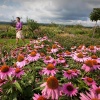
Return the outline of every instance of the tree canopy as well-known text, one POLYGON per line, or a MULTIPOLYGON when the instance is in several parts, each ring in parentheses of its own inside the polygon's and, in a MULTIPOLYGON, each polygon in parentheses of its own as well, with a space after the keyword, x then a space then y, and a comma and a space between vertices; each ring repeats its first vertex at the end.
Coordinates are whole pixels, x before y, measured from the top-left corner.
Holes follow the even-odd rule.
POLYGON ((100 21, 100 8, 94 8, 92 12, 90 14, 90 18, 92 21, 96 21, 96 23, 99 19, 100 21))

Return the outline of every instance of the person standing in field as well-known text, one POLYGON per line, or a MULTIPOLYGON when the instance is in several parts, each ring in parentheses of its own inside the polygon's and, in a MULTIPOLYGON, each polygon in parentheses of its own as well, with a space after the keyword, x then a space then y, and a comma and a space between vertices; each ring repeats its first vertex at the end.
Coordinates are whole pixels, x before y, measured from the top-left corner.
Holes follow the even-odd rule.
POLYGON ((16 44, 18 44, 20 38, 21 39, 22 39, 25 44, 25 42, 24 37, 22 32, 22 28, 23 26, 21 20, 20 22, 20 17, 16 17, 16 44))

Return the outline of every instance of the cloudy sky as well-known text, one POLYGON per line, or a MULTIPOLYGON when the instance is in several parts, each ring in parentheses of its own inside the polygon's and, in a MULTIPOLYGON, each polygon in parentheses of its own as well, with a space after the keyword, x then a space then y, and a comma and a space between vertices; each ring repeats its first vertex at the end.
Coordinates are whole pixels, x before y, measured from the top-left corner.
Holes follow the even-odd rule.
MULTIPOLYGON (((100 8, 100 0, 0 0, 0 21, 10 21, 13 17, 16 18, 17 16, 22 17, 22 21, 24 21, 25 22, 27 17, 35 20, 40 23, 48 23, 52 22, 64 24, 81 24, 87 26, 93 26, 95 23, 89 20, 89 15, 93 8, 100 8)), ((100 25, 100 22, 97 23, 100 25)))

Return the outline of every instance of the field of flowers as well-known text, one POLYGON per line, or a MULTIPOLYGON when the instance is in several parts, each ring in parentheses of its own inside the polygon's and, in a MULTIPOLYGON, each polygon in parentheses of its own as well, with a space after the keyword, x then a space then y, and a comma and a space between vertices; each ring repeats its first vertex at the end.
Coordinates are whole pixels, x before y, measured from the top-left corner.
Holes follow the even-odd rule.
POLYGON ((0 50, 0 100, 100 100, 100 46, 98 45, 92 45, 88 46, 88 47, 84 45, 74 46, 74 45, 68 50, 56 41, 50 39, 46 36, 35 39, 30 40, 30 42, 26 45, 17 47, 8 51, 1 47, 0 50))

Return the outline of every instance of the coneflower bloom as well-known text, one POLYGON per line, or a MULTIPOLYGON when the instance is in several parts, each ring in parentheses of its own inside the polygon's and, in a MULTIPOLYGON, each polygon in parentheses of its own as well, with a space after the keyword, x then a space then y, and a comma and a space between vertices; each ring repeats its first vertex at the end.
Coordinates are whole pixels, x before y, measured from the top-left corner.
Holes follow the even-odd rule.
POLYGON ((41 48, 39 44, 34 44, 34 48, 37 49, 41 48))
POLYGON ((64 63, 67 61, 61 56, 57 59, 57 61, 59 64, 64 63))
POLYGON ((45 54, 44 53, 40 53, 40 58, 45 58, 45 54))
POLYGON ((98 96, 100 96, 100 86, 92 85, 92 87, 91 91, 92 91, 98 96))
POLYGON ((86 49, 90 52, 96 53, 97 49, 96 51, 96 47, 91 45, 91 46, 88 47, 90 48, 86 49))
POLYGON ((82 51, 86 49, 85 45, 80 45, 77 49, 77 50, 82 51))
POLYGON ((0 86, 1 86, 7 82, 8 81, 4 79, 0 79, 0 86))
POLYGON ((24 56, 21 54, 19 54, 17 58, 17 62, 16 63, 17 67, 21 68, 25 66, 26 64, 26 62, 24 56))
POLYGON ((99 58, 95 55, 93 55, 92 54, 91 59, 95 59, 95 60, 99 58))
POLYGON ((49 47, 46 49, 48 51, 46 52, 50 54, 51 52, 52 54, 51 49, 50 47, 49 47))
POLYGON ((58 48, 56 44, 55 43, 52 47, 51 51, 52 53, 56 53, 58 50, 58 48))
POLYGON ((60 95, 61 87, 59 85, 57 78, 53 76, 52 76, 48 78, 46 82, 41 85, 41 87, 45 87, 44 88, 42 91, 42 95, 46 97, 47 99, 51 98, 53 100, 58 100, 58 99, 60 95))
POLYGON ((72 53, 67 50, 64 54, 65 57, 72 57, 72 53))
POLYGON ((100 45, 97 45, 96 48, 97 51, 100 51, 100 45))
POLYGON ((26 58, 25 61, 27 66, 30 62, 27 58, 26 58))
POLYGON ((89 77, 84 77, 86 78, 82 78, 87 85, 89 86, 96 85, 96 83, 93 79, 89 77))
POLYGON ((0 77, 1 79, 5 79, 9 76, 11 76, 14 72, 14 68, 12 68, 8 66, 5 64, 4 65, 0 67, 0 77))
POLYGON ((69 66, 66 62, 61 64, 63 65, 62 66, 66 68, 66 67, 70 67, 69 66))
POLYGON ((76 48, 76 46, 72 46, 71 49, 71 50, 75 50, 76 48))
POLYGON ((20 78, 23 74, 24 76, 24 71, 20 68, 16 68, 14 74, 13 75, 18 78, 20 78))
POLYGON ((86 94, 82 93, 80 93, 80 100, 100 100, 100 95, 97 96, 93 91, 88 92, 90 93, 86 92, 86 94))
POLYGON ((45 97, 39 94, 33 94, 35 95, 31 98, 34 100, 47 100, 45 97))
POLYGON ((54 76, 56 73, 58 71, 52 63, 51 63, 49 64, 48 64, 46 68, 43 68, 42 72, 44 75, 48 75, 49 77, 49 75, 54 76))
POLYGON ((87 72, 91 72, 89 71, 95 70, 99 67, 97 61, 95 60, 86 60, 84 65, 83 63, 82 69, 86 71, 87 72))
POLYGON ((80 70, 76 69, 71 69, 76 75, 77 76, 81 74, 80 70))
POLYGON ((40 54, 38 53, 36 52, 38 51, 33 51, 28 55, 27 59, 31 62, 36 61, 40 58, 40 54))
POLYGON ((76 74, 73 70, 68 70, 66 71, 62 71, 64 72, 63 75, 65 78, 70 79, 71 79, 77 76, 77 72, 76 74))
POLYGON ((83 53, 77 53, 79 54, 74 54, 74 56, 72 57, 75 61, 79 62, 83 62, 87 60, 87 57, 84 57, 83 53))
POLYGON ((45 40, 49 40, 47 36, 45 36, 40 40, 44 41, 45 40))
POLYGON ((77 91, 78 88, 75 88, 71 82, 69 83, 67 83, 63 85, 63 93, 68 96, 73 97, 71 96, 76 96, 78 92, 78 89, 77 91))
POLYGON ((59 52, 57 55, 57 57, 64 57, 64 53, 63 52, 59 52))
POLYGON ((57 62, 55 58, 54 61, 52 63, 55 67, 57 64, 57 62))
POLYGON ((54 60, 55 59, 50 56, 46 56, 44 59, 44 63, 46 64, 53 63, 54 60))
POLYGON ((94 63, 93 70, 99 69, 100 65, 99 65, 97 60, 93 60, 93 65, 94 63))
POLYGON ((35 44, 34 47, 36 49, 40 49, 44 47, 44 45, 43 44, 39 45, 41 44, 35 44))

